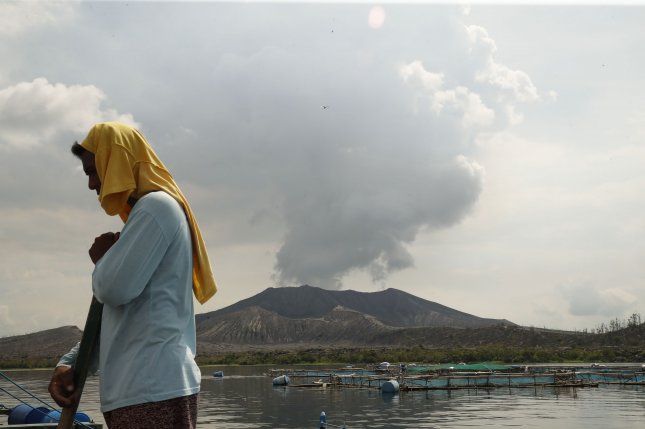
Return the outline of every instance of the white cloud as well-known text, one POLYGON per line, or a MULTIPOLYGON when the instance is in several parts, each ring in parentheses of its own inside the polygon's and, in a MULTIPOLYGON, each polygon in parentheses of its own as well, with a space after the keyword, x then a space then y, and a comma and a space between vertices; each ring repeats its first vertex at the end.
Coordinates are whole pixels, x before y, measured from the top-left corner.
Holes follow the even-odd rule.
MULTIPOLYGON (((476 58, 480 68, 476 73, 475 77, 478 82, 483 82, 509 92, 513 95, 512 100, 523 102, 532 102, 540 99, 538 92, 530 77, 526 72, 519 70, 514 70, 507 66, 496 61, 495 56, 497 49, 495 41, 490 36, 485 28, 477 25, 466 26, 466 30, 471 47, 470 48, 471 55, 476 58)), ((549 97, 555 99, 555 92, 550 90, 549 97)))
POLYGON ((444 84, 444 73, 434 73, 426 70, 423 65, 422 62, 417 60, 400 67, 400 75, 405 82, 411 84, 419 85, 424 89, 432 93, 440 91, 444 84))
POLYGON ((479 53, 487 60, 498 50, 495 41, 489 35, 486 29, 477 25, 471 25, 466 27, 467 34, 470 44, 469 52, 472 54, 475 53, 479 53))
POLYGON ((477 162, 469 159, 466 156, 460 155, 456 159, 456 163, 472 178, 478 178, 479 181, 483 180, 485 173, 485 168, 477 162))
MULTIPOLYGON (((525 102, 537 101, 540 98, 536 88, 527 73, 519 70, 513 70, 505 65, 490 61, 486 69, 477 72, 476 79, 496 86, 504 90, 510 90, 518 101, 525 102)), ((550 94, 554 93, 551 90, 550 94)))
POLYGON ((44 78, 37 78, 30 82, 22 82, 0 90, 0 145, 7 145, 19 148, 26 148, 41 145, 60 132, 69 131, 77 133, 86 132, 94 123, 109 120, 118 120, 137 125, 131 114, 119 114, 116 110, 110 109, 102 110, 102 104, 106 97, 103 91, 92 85, 85 86, 77 85, 67 86, 61 83, 51 84, 44 78))
POLYGON ((491 125, 494 121, 495 117, 495 111, 485 105, 479 94, 475 93, 462 85, 453 90, 438 92, 436 98, 441 106, 449 110, 454 109, 463 113, 462 124, 466 127, 483 127, 491 125))
POLYGON ((428 97, 428 103, 432 112, 438 115, 454 115, 460 118, 463 126, 468 128, 489 126, 495 121, 495 111, 485 105, 480 95, 463 86, 458 86, 452 89, 443 89, 444 77, 443 73, 435 73, 426 70, 420 61, 414 61, 400 67, 399 72, 404 82, 417 87, 428 97))

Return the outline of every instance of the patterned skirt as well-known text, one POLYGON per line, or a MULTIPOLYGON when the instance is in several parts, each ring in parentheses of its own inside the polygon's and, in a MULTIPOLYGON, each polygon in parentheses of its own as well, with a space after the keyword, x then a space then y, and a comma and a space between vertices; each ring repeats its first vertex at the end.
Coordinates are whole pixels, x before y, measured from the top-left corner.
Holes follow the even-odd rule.
POLYGON ((104 413, 106 424, 109 429, 195 429, 197 421, 197 400, 198 394, 187 396, 156 402, 139 404, 120 408, 104 413))

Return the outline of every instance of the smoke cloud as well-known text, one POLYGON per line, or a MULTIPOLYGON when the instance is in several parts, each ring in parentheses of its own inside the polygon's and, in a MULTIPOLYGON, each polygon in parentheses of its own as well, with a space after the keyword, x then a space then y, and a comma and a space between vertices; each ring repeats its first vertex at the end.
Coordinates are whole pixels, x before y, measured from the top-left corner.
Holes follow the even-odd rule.
MULTIPOLYGON (((106 13, 119 5, 97 4, 91 10, 80 4, 75 12, 87 22, 56 45, 58 57, 70 59, 84 57, 84 74, 104 77, 94 85, 59 84, 40 78, 0 88, 1 142, 17 159, 28 160, 30 155, 14 153, 74 134, 81 139, 93 121, 116 119, 136 124, 134 114, 120 113, 106 103, 109 93, 111 105, 136 114, 136 121, 182 186, 187 188, 206 234, 217 234, 216 242, 272 242, 275 256, 273 279, 277 285, 311 284, 329 288, 342 288, 343 278, 355 271, 366 271, 376 283, 384 283, 391 273, 415 266, 408 248, 421 231, 455 226, 474 210, 484 185, 484 167, 477 162, 473 144, 479 133, 497 131, 522 118, 515 112, 518 103, 540 99, 528 75, 497 62, 495 42, 482 27, 462 25, 456 8, 439 8, 421 18, 413 8, 384 8, 388 18, 378 28, 367 24, 368 7, 349 6, 338 9, 311 5, 288 11, 301 19, 284 21, 281 6, 256 6, 254 15, 245 13, 244 7, 207 4, 196 6, 159 5, 154 14, 143 4, 129 5, 127 14, 106 13), (97 54, 94 45, 73 42, 87 38, 102 40, 107 47, 121 43, 123 49, 97 54), (140 17, 146 15, 148 32, 137 32, 140 17), (108 25, 98 25, 101 16, 115 16, 108 25), (177 39, 167 39, 164 34, 177 34, 177 39)), ((21 180, 47 195, 57 195, 24 172, 21 180)), ((48 50, 41 53, 54 75, 66 61, 47 61, 48 50)), ((62 158, 52 168, 59 170, 68 161, 62 158)))

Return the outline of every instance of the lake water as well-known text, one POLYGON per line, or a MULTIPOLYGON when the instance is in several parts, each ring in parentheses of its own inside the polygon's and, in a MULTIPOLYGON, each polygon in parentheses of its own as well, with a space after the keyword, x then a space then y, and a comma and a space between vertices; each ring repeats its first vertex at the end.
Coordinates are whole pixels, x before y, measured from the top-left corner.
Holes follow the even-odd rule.
MULTIPOLYGON (((318 428, 320 411, 325 411, 328 423, 341 427, 344 423, 347 429, 388 428, 490 428, 507 427, 565 429, 599 428, 616 429, 644 427, 645 417, 645 386, 602 385, 596 388, 501 388, 493 390, 425 391, 404 392, 394 395, 383 395, 378 390, 356 389, 316 389, 272 386, 272 378, 266 375, 271 367, 266 366, 202 368, 202 391, 199 398, 198 429, 280 428, 291 429, 318 428), (224 370, 225 378, 217 379, 210 376, 215 369, 224 370)), ((39 397, 49 399, 47 392, 50 371, 34 370, 6 372, 10 377, 39 397)), ((92 376, 87 382, 80 409, 88 414, 97 422, 104 422, 98 406, 98 379, 92 376)), ((0 403, 10 407, 17 403, 0 389, 0 403)), ((9 390, 6 380, 0 379, 0 387, 9 390)), ((3 416, 0 424, 7 424, 3 416)))

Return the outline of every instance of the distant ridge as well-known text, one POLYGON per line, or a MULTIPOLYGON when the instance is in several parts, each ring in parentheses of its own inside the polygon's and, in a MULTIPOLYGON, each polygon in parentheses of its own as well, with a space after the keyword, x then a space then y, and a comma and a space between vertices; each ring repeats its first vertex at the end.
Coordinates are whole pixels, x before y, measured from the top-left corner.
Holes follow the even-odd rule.
MULTIPOLYGON (((323 350, 340 349, 379 349, 414 347, 445 349, 455 347, 476 348, 480 346, 494 345, 511 348, 526 347, 536 348, 555 347, 559 349, 581 348, 621 348, 630 347, 645 349, 645 323, 611 332, 597 334, 518 326, 504 319, 486 319, 458 311, 395 289, 391 289, 370 293, 351 291, 330 291, 306 285, 292 288, 269 288, 254 296, 220 310, 197 315, 197 354, 202 357, 221 353, 305 349, 323 350)), ((9 367, 39 366, 50 367, 80 339, 82 332, 76 326, 65 326, 29 334, 0 338, 0 364, 9 367)), ((633 362, 645 360, 645 353, 632 356, 633 362)))
POLYGON ((0 361, 18 361, 29 358, 33 358, 46 360, 49 359, 57 361, 64 354, 68 352, 81 338, 82 332, 77 326, 65 326, 56 328, 23 335, 0 338, 0 361))
POLYGON ((339 291, 323 289, 307 285, 296 287, 269 288, 258 294, 227 307, 213 312, 197 315, 197 325, 212 317, 218 317, 238 312, 251 307, 258 307, 286 318, 295 319, 317 318, 329 313, 338 306, 374 317, 385 325, 396 327, 484 327, 498 325, 515 325, 507 320, 482 318, 450 308, 440 304, 423 299, 399 290, 390 288, 382 291, 369 293, 350 290, 339 291))

